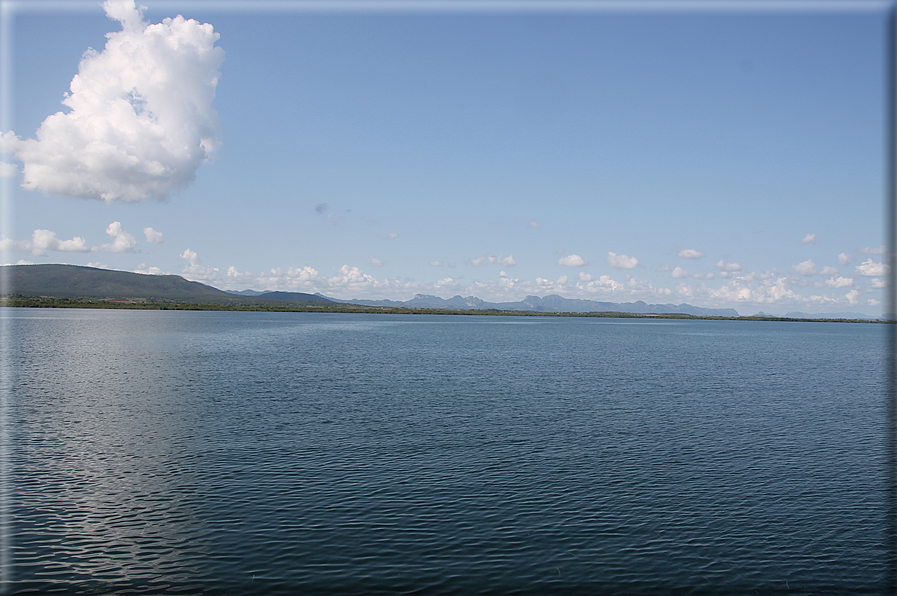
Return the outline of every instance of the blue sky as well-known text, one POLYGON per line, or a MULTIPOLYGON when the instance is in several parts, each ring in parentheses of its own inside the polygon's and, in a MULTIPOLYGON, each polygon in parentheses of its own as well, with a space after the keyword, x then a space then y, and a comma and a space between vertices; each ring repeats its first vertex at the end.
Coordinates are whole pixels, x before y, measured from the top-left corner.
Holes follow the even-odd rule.
POLYGON ((6 96, 1 149, 5 151, 2 263, 69 263, 151 273, 174 273, 221 288, 317 292, 336 297, 409 299, 418 293, 502 301, 549 294, 618 302, 680 303, 736 309, 740 314, 848 311, 880 315, 883 301, 884 4, 793 4, 793 10, 751 8, 751 3, 653 4, 625 12, 597 2, 548 11, 545 4, 467 4, 455 10, 450 3, 373 4, 361 11, 340 3, 325 11, 290 2, 265 5, 146 1, 142 15, 124 0, 6 4, 6 96))

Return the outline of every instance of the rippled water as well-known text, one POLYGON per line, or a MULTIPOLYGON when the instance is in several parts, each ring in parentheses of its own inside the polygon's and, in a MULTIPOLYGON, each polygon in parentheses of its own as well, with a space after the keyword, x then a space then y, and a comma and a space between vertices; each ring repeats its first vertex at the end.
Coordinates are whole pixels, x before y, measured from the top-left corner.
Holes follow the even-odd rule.
POLYGON ((13 336, 13 572, 12 592, 221 594, 332 593, 809 593, 880 592, 884 576, 884 467, 883 326, 867 324, 440 316, 1 309, 13 336))

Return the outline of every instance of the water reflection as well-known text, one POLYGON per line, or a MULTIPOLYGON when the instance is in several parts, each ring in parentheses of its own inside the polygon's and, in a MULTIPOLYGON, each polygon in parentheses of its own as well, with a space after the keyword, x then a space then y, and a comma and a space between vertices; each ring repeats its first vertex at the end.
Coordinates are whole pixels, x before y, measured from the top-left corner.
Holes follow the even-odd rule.
POLYGON ((142 585, 166 576, 168 582, 190 582, 202 577, 200 562, 207 556, 207 531, 199 515, 199 489, 194 470, 202 463, 190 430, 195 413, 189 392, 182 389, 188 374, 170 339, 176 329, 146 325, 139 313, 108 313, 72 310, 64 320, 42 316, 12 317, 12 337, 19 350, 13 366, 17 369, 15 423, 18 441, 14 456, 16 539, 15 579, 18 587, 49 588, 48 584, 89 585, 142 585))

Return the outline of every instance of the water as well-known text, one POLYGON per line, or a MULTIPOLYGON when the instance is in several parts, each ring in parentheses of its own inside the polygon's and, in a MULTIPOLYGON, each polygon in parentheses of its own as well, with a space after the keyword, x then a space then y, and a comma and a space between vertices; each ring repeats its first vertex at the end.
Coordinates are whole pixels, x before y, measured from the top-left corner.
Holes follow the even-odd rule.
POLYGON ((14 526, 10 593, 132 594, 551 593, 815 594, 881 592, 885 574, 883 326, 868 324, 335 314, 0 309, 11 329, 14 402, 11 406, 14 526))

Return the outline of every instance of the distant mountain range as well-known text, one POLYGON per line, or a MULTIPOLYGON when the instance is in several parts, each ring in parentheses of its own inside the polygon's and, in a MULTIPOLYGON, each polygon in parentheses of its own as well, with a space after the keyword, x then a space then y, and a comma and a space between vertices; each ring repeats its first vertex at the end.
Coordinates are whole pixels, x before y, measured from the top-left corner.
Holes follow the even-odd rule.
POLYGON ((488 302, 474 296, 464 297, 457 295, 449 299, 444 299, 431 295, 417 294, 411 300, 405 301, 379 300, 336 300, 340 302, 372 306, 415 308, 429 308, 455 310, 477 310, 530 311, 551 313, 564 312, 615 312, 637 314, 684 314, 700 316, 717 316, 736 317, 741 316, 733 309, 714 309, 697 307, 686 304, 648 304, 642 301, 627 303, 600 302, 582 299, 569 299, 556 295, 549 295, 541 298, 537 296, 528 296, 521 301, 511 302, 488 302))
MULTIPOLYGON (((322 295, 294 292, 263 292, 251 290, 228 292, 174 275, 149 275, 71 265, 42 264, 38 265, 5 265, 14 294, 37 297, 109 299, 167 300, 189 303, 233 304, 237 305, 299 303, 317 302, 322 303, 421 309, 521 311, 553 313, 566 312, 615 312, 633 314, 680 314, 703 316, 740 317, 735 309, 718 309, 697 307, 687 304, 648 304, 642 301, 623 303, 603 302, 581 299, 570 299, 555 295, 542 297, 530 296, 515 302, 488 302, 473 296, 463 297, 459 295, 446 299, 430 295, 418 294, 406 301, 353 299, 345 300, 330 298, 322 295)), ((848 312, 817 314, 790 312, 783 316, 790 318, 820 318, 873 319, 877 317, 848 312)), ((755 316, 774 316, 761 313, 755 316)))

